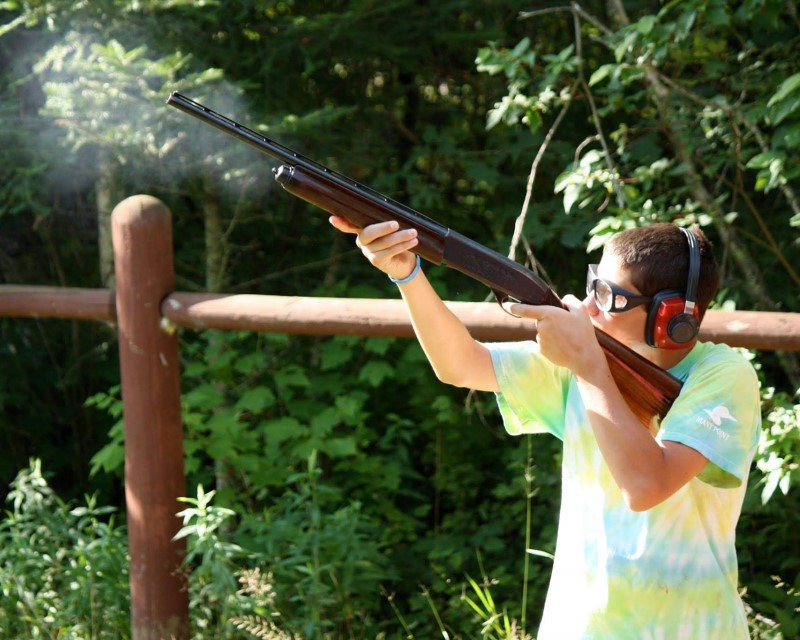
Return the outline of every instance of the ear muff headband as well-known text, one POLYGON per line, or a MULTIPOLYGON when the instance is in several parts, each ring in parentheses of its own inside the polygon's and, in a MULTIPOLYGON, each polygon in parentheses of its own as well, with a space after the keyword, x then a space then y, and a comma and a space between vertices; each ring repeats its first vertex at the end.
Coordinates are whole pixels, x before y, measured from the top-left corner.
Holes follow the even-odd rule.
POLYGON ((664 290, 654 295, 649 309, 645 332, 646 343, 654 348, 675 349, 685 348, 699 333, 699 311, 696 306, 696 297, 700 271, 700 251, 696 236, 689 230, 680 228, 686 237, 689 245, 689 262, 687 283, 685 293, 675 290, 664 290))
POLYGON ((684 312, 693 316, 696 303, 697 290, 699 281, 701 256, 699 247, 696 236, 688 229, 681 227, 681 230, 687 238, 689 246, 689 267, 688 280, 686 290, 686 304, 684 312))

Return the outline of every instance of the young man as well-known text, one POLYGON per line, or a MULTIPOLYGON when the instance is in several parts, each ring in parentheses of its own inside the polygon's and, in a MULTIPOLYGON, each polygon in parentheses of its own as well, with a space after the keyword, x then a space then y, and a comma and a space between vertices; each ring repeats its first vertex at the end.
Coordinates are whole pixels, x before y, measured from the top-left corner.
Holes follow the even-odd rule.
POLYGON ((410 251, 417 243, 416 233, 389 221, 360 229, 335 216, 330 221, 340 231, 357 234, 357 244, 369 260, 398 284, 418 338, 438 378, 448 384, 496 393, 506 428, 512 434, 548 432, 563 440, 562 503, 553 571, 538 640, 607 639, 733 640, 749 638, 745 610, 738 594, 735 530, 760 429, 760 401, 757 377, 747 361, 727 346, 695 341, 696 327, 717 289, 718 275, 710 244, 700 230, 687 231, 669 223, 623 231, 608 242, 600 263, 590 267, 585 300, 564 296, 565 308, 512 304, 508 311, 537 323, 537 342, 485 344, 475 341, 433 290, 410 251), (655 437, 637 421, 616 384, 594 334, 596 326, 680 379, 684 386, 655 437))

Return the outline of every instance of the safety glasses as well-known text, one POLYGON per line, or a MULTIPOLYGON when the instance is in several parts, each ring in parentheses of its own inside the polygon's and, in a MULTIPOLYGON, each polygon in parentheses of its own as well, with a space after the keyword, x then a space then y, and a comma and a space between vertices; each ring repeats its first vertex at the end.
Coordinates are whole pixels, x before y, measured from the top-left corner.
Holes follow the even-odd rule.
POLYGON ((586 291, 588 295, 593 295, 597 307, 604 311, 618 313, 628 311, 640 305, 648 304, 653 298, 631 292, 597 276, 597 264, 589 264, 587 272, 586 291))

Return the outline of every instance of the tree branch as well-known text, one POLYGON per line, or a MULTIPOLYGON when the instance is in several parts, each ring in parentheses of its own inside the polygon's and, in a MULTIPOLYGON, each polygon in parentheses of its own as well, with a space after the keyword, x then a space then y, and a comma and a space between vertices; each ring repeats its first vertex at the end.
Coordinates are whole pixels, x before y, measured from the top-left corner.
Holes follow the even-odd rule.
POLYGON ((520 213, 515 222, 515 226, 508 254, 509 259, 515 259, 517 246, 522 236, 522 231, 532 197, 532 192, 538 167, 543 157, 545 152, 564 118, 572 102, 572 96, 577 88, 578 84, 576 81, 569 93, 569 98, 555 119, 548 132, 534 159, 529 173, 524 201, 520 213))

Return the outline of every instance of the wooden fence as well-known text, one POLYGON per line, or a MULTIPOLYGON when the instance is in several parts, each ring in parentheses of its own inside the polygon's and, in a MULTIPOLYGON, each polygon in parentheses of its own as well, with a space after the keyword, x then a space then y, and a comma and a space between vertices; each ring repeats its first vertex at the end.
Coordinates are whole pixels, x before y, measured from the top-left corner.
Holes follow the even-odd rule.
MULTIPOLYGON (((77 319, 115 323, 118 329, 125 438, 125 489, 130 557, 131 618, 133 640, 187 639, 189 632, 186 576, 181 567, 186 542, 173 539, 180 527, 178 498, 186 495, 180 403, 180 379, 177 328, 239 330, 309 335, 414 336, 400 300, 382 300, 184 293, 174 291, 171 213, 154 197, 139 195, 121 201, 112 214, 116 290, 0 285, 0 317, 77 319)), ((699 338, 759 350, 800 350, 800 314, 738 311, 708 311, 699 338)), ((505 341, 533 337, 530 323, 507 315, 494 303, 449 302, 450 307, 477 339, 505 341)))

